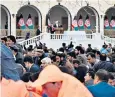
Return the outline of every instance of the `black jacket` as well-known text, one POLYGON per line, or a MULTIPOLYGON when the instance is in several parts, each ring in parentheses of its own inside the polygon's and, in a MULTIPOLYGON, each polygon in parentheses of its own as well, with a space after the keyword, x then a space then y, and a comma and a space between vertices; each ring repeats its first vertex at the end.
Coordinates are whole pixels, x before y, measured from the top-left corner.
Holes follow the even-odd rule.
POLYGON ((115 72, 115 68, 113 64, 111 62, 105 61, 101 61, 99 62, 96 64, 95 64, 93 68, 95 71, 96 72, 100 69, 104 69, 110 72, 115 72))
POLYGON ((20 64, 23 65, 24 57, 22 53, 18 52, 15 57, 16 57, 16 58, 15 62, 20 64))

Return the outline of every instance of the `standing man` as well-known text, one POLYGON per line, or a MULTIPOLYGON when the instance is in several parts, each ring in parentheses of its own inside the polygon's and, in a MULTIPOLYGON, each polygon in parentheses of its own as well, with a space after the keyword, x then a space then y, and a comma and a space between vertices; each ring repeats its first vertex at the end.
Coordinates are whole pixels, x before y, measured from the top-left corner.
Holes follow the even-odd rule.
POLYGON ((41 32, 38 25, 38 28, 36 32, 36 36, 40 35, 41 32))

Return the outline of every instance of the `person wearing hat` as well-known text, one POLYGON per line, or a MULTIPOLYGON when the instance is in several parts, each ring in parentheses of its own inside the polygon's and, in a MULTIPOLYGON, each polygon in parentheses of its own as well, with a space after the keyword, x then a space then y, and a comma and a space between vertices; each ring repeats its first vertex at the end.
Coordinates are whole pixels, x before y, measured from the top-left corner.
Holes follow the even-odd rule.
POLYGON ((10 46, 10 48, 14 56, 15 60, 15 62, 20 64, 23 65, 23 62, 24 58, 23 54, 19 52, 19 48, 15 45, 11 45, 13 46, 10 46))
POLYGON ((35 82, 31 83, 31 86, 27 88, 30 90, 34 89, 33 91, 37 92, 38 91, 42 93, 41 95, 45 94, 46 95, 48 96, 46 97, 93 97, 92 95, 84 85, 78 80, 72 76, 68 74, 61 72, 59 68, 57 66, 53 65, 49 65, 47 66, 43 69, 39 75, 38 79, 35 82))

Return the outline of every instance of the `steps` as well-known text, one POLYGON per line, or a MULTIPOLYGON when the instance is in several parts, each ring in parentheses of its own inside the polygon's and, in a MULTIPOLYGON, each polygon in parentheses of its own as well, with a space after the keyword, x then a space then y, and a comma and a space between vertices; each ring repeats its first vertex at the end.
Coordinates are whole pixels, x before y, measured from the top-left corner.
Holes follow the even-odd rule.
POLYGON ((75 47, 76 46, 80 44, 81 44, 85 47, 87 48, 87 45, 90 44, 91 44, 93 48, 98 48, 100 49, 104 43, 104 42, 108 43, 112 43, 110 44, 115 45, 115 39, 110 38, 106 36, 102 36, 104 37, 102 39, 100 34, 93 34, 77 35, 69 35, 59 34, 55 34, 43 33, 38 36, 33 37, 27 40, 25 40, 18 43, 22 45, 23 45, 25 44, 27 48, 30 44, 31 45, 35 46, 35 42, 39 43, 38 42, 40 41, 42 43, 46 43, 46 46, 49 48, 54 48, 52 49, 56 50, 63 45, 62 44, 62 43, 66 43, 67 45, 72 41, 75 47))

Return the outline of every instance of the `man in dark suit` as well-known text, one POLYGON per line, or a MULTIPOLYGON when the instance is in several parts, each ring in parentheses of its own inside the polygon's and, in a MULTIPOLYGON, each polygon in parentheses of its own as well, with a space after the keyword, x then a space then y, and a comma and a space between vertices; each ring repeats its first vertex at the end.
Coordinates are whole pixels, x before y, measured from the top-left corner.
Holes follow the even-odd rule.
POLYGON ((38 65, 34 64, 33 58, 30 56, 25 56, 24 58, 24 62, 26 69, 27 72, 34 73, 39 72, 39 69, 38 65))
POLYGON ((91 86, 88 87, 89 91, 91 92, 94 97, 115 97, 115 87, 113 87, 107 83, 109 78, 109 73, 105 70, 101 69, 97 71, 95 75, 94 82, 95 85, 91 86))
POLYGON ((19 52, 19 48, 15 45, 11 45, 13 46, 10 46, 10 50, 11 49, 15 59, 15 62, 20 64, 23 65, 23 61, 24 57, 23 54, 19 52))

